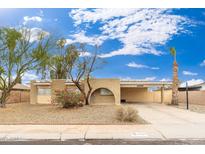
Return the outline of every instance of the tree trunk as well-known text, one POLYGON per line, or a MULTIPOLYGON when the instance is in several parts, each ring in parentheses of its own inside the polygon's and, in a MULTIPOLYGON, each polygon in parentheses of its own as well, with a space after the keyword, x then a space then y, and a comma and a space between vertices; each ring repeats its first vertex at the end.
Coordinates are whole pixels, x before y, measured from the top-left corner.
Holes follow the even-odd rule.
POLYGON ((82 89, 80 84, 78 80, 77 82, 73 80, 72 81, 75 85, 80 91, 84 98, 85 104, 85 105, 89 105, 89 98, 86 94, 84 90, 82 89))
POLYGON ((178 105, 178 87, 179 83, 178 76, 178 65, 176 61, 174 61, 173 66, 173 77, 172 92, 172 100, 171 104, 174 105, 178 105))
POLYGON ((1 108, 5 108, 6 106, 6 100, 8 96, 6 92, 4 90, 1 95, 0 102, 0 106, 1 108))
POLYGON ((13 87, 12 85, 6 89, 2 91, 0 99, 0 107, 6 107, 6 103, 7 99, 10 94, 11 90, 13 87))
POLYGON ((85 99, 85 105, 89 105, 89 101, 87 96, 85 99))
POLYGON ((89 105, 90 104, 89 100, 92 89, 91 84, 90 86, 90 81, 89 74, 86 80, 88 86, 88 90, 86 98, 85 102, 86 100, 86 105, 89 105))
POLYGON ((4 102, 3 104, 0 100, 0 108, 5 108, 6 106, 4 102))

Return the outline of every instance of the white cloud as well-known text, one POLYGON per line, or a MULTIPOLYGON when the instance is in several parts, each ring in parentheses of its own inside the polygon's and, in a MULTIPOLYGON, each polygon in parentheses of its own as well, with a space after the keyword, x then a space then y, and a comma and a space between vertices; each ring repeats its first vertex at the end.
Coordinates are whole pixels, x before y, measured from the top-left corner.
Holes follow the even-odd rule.
POLYGON ((30 16, 26 16, 22 19, 24 19, 23 25, 26 25, 27 23, 32 21, 33 22, 41 22, 42 20, 43 19, 39 16, 35 16, 29 17, 30 16))
POLYGON ((200 65, 201 66, 205 66, 205 61, 204 59, 200 65))
POLYGON ((69 36, 72 38, 70 39, 65 40, 67 41, 67 44, 78 43, 86 43, 94 46, 95 45, 100 45, 104 42, 103 41, 107 39, 107 37, 105 36, 95 36, 89 37, 85 35, 85 31, 82 31, 80 32, 69 36))
POLYGON ((84 22, 90 22, 94 23, 98 21, 99 20, 105 21, 111 19, 115 17, 124 16, 124 17, 135 12, 135 9, 111 9, 106 8, 102 9, 94 9, 94 11, 91 11, 87 9, 75 9, 71 11, 70 16, 75 20, 75 24, 78 25, 84 22))
POLYGON ((150 69, 157 70, 160 68, 158 67, 151 67, 146 65, 140 64, 138 64, 134 62, 131 62, 127 64, 128 67, 137 68, 145 68, 150 69))
POLYGON ((38 76, 31 72, 27 72, 23 74, 25 75, 22 76, 22 80, 24 83, 29 82, 32 80, 37 80, 40 78, 38 76))
POLYGON ((80 57, 91 56, 91 53, 89 52, 80 52, 80 57))
POLYGON ((147 77, 141 80, 149 81, 153 81, 156 80, 156 77, 147 77))
POLYGON ((160 55, 163 53, 157 50, 155 46, 166 44, 173 36, 185 31, 184 28, 184 24, 191 22, 186 18, 178 15, 174 15, 170 13, 170 9, 75 9, 70 12, 70 15, 73 19, 76 26, 86 23, 87 24, 93 24, 97 22, 100 22, 102 26, 98 27, 102 34, 98 36, 104 38, 100 40, 101 44, 107 39, 116 39, 120 41, 123 45, 121 49, 109 52, 101 55, 103 58, 110 57, 120 55, 138 55, 147 54, 160 55))
POLYGON ((199 73, 195 73, 188 71, 183 71, 182 73, 185 75, 193 76, 197 76, 198 74, 199 73))
POLYGON ((173 81, 169 78, 161 78, 163 79, 159 80, 160 81, 173 81))
POLYGON ((200 79, 192 79, 187 81, 185 82, 184 82, 179 86, 181 87, 185 87, 186 86, 186 82, 188 83, 188 86, 191 86, 199 84, 204 82, 204 80, 200 79))
POLYGON ((120 77, 120 80, 130 80, 143 81, 152 81, 156 80, 156 77, 152 76, 154 77, 147 77, 140 79, 133 78, 129 77, 123 77, 125 78, 120 77))
POLYGON ((43 33, 46 37, 47 36, 51 34, 50 33, 41 29, 42 28, 38 28, 34 27, 36 28, 27 29, 27 30, 30 34, 30 42, 33 42, 38 40, 39 39, 39 35, 43 33))

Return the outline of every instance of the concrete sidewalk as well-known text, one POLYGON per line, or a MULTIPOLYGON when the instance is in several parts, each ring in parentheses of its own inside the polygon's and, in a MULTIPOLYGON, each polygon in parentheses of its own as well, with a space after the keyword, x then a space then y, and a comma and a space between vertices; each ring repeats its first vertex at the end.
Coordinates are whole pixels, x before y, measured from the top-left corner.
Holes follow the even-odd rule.
POLYGON ((37 140, 41 139, 48 140, 60 140, 62 141, 70 139, 79 139, 83 140, 88 139, 137 139, 160 140, 164 140, 163 136, 150 125, 0 125, 0 139, 1 141, 10 140, 37 140))

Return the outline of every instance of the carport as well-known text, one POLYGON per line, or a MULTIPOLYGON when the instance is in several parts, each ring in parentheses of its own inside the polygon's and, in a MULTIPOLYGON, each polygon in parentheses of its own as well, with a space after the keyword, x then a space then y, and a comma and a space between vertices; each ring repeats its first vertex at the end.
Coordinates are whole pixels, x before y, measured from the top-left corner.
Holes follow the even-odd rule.
POLYGON ((121 98, 121 102, 157 102, 164 103, 164 102, 166 98, 166 103, 169 98, 170 101, 171 94, 165 94, 165 88, 171 88, 172 84, 172 82, 158 81, 145 81, 127 80, 124 80, 120 81, 121 98), (150 89, 156 89, 151 91, 150 89))

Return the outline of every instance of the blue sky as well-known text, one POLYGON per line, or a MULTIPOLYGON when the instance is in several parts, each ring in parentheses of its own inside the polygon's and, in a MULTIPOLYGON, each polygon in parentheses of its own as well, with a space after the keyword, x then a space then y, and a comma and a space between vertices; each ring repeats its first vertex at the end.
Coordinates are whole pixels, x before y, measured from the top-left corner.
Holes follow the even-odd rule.
MULTIPOLYGON (((25 26, 31 28, 34 33, 33 38, 35 41, 35 34, 39 31, 45 31, 49 34, 54 33, 62 36, 66 38, 68 44, 77 42, 89 44, 91 47, 96 44, 100 45, 100 55, 107 63, 103 68, 94 72, 93 76, 97 77, 108 78, 134 79, 147 80, 172 80, 172 64, 173 60, 169 53, 169 47, 175 46, 177 53, 177 61, 179 65, 179 79, 182 81, 188 81, 191 83, 197 83, 205 80, 205 44, 205 9, 0 9, 0 26, 19 27, 25 26)), ((24 80, 33 79, 38 77, 33 72, 25 73, 24 80)))

